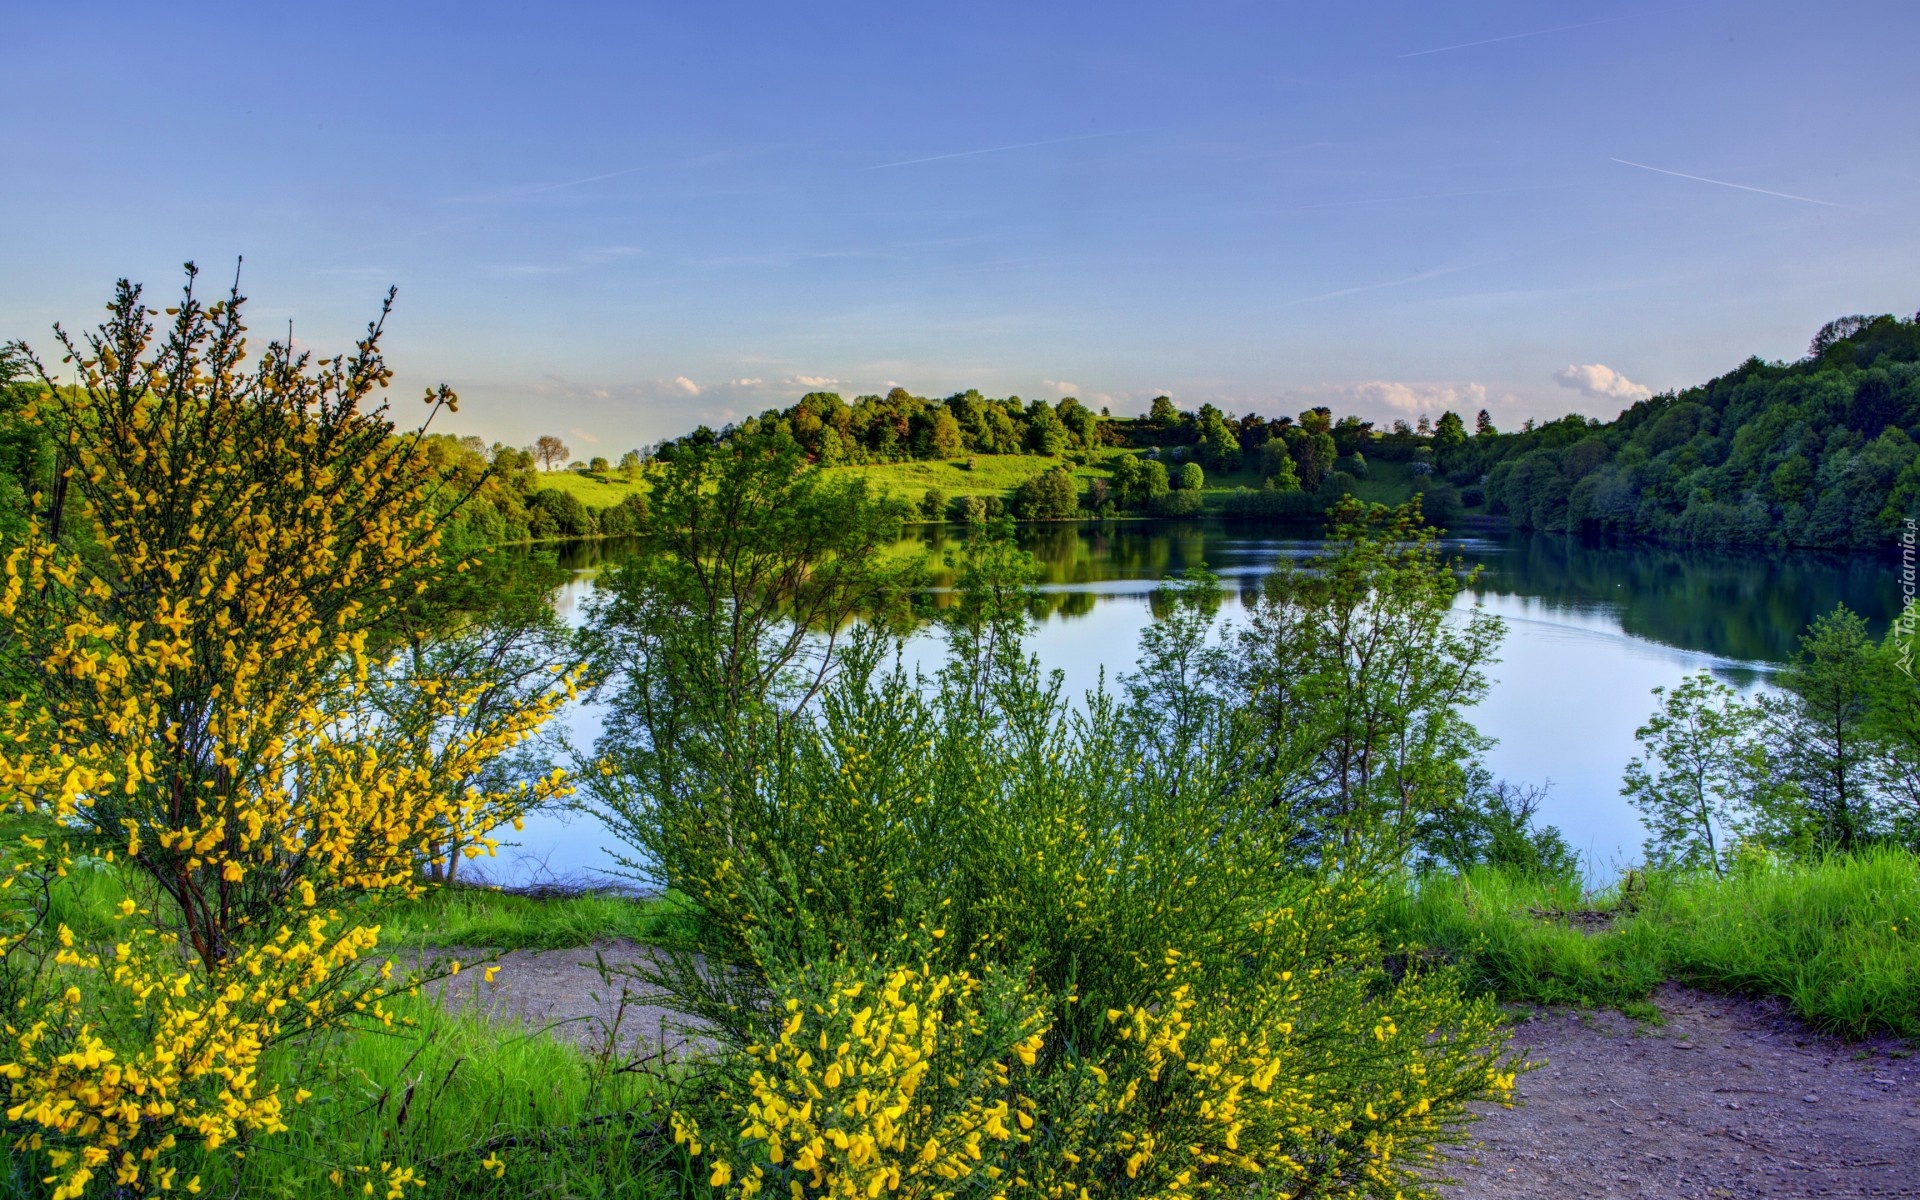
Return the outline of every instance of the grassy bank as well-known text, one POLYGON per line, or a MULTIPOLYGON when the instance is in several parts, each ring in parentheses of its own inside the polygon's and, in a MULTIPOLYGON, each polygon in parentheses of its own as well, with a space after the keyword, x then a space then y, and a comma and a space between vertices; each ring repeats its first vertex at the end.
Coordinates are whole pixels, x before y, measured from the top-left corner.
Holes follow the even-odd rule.
POLYGON ((1798 1015, 1820 1028, 1854 1038, 1882 1031, 1920 1042, 1920 856, 1889 848, 1807 864, 1755 865, 1719 879, 1711 874, 1632 876, 1629 886, 1583 897, 1574 887, 1519 880, 1493 870, 1427 878, 1407 888, 1390 914, 1395 934, 1412 947, 1457 963, 1476 986, 1513 1001, 1611 1005, 1633 1011, 1657 983, 1670 977, 1712 991, 1784 998, 1798 1015))
MULTIPOLYGON (((1071 470, 1083 492, 1093 478, 1111 478, 1110 461, 1118 454, 1130 452, 1105 448, 1070 458, 1035 454, 973 455, 947 460, 917 460, 827 468, 832 474, 864 479, 877 491, 918 505, 929 491, 936 490, 949 498, 965 496, 1004 496, 1028 480, 1062 465, 1071 470)), ((602 474, 565 470, 540 473, 538 486, 568 493, 593 509, 613 507, 629 496, 648 492, 645 478, 630 483, 616 473, 602 474)), ((1407 502, 1419 483, 1408 464, 1383 460, 1372 463, 1366 477, 1358 481, 1354 494, 1364 501, 1392 506, 1407 502)), ((1249 469, 1226 474, 1209 473, 1202 495, 1207 512, 1221 512, 1229 495, 1240 488, 1259 489, 1264 481, 1256 470, 1249 469)), ((1485 505, 1460 509, 1461 517, 1485 516, 1485 505)))
POLYGON ((638 898, 611 893, 595 893, 537 896, 486 888, 461 886, 431 890, 416 900, 397 903, 382 912, 381 944, 428 947, 480 946, 504 949, 553 949, 583 946, 597 940, 622 939, 653 943, 671 940, 681 928, 685 906, 679 897, 638 898))
POLYGON ((536 1031, 513 1037, 475 1013, 448 1013, 432 1000, 402 998, 394 1005, 400 1018, 393 1032, 336 1037, 327 1044, 292 1045, 278 1052, 270 1070, 315 1092, 306 1103, 287 1105, 287 1132, 259 1141, 241 1157, 219 1150, 182 1164, 176 1191, 197 1173, 202 1195, 290 1198, 329 1195, 388 1195, 396 1181, 381 1164, 411 1171, 427 1188, 402 1187, 405 1194, 473 1197, 578 1196, 637 1199, 666 1195, 665 1174, 654 1165, 673 1148, 659 1126, 655 1098, 663 1080, 647 1073, 620 1070, 625 1060, 601 1060, 536 1031), (306 1072, 294 1070, 303 1056, 309 1060, 306 1072))

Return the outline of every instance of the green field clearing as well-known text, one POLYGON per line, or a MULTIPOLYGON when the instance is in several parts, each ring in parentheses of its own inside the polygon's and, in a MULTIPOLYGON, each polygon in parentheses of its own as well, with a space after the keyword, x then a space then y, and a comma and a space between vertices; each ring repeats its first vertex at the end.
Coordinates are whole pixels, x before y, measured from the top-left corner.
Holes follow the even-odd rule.
POLYGON ((573 495, 586 505, 593 508, 604 508, 616 505, 628 496, 637 493, 643 494, 648 490, 643 478, 630 484, 616 474, 594 475, 568 470, 540 473, 537 485, 573 495))

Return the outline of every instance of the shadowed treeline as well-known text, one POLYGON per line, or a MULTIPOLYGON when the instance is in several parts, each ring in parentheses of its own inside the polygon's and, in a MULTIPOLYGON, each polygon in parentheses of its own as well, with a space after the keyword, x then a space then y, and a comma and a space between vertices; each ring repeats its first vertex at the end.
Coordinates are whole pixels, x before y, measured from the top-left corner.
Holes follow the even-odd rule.
MULTIPOLYGON (((1744 662, 1780 663, 1791 657, 1809 621, 1842 603, 1865 618, 1876 637, 1883 634, 1901 605, 1897 561, 1889 556, 1673 547, 1647 543, 1616 544, 1569 535, 1519 534, 1463 539, 1448 545, 1466 566, 1482 568, 1474 592, 1536 599, 1552 607, 1611 615, 1627 634, 1660 644, 1744 662)), ((1265 530, 1209 521, 1037 523, 1018 527, 1018 544, 1035 558, 1041 570, 1035 617, 1088 615, 1103 597, 1146 595, 1159 613, 1159 583, 1201 565, 1222 577, 1223 587, 1248 599, 1277 561, 1311 556, 1318 543, 1291 530, 1265 530)), ((938 608, 953 582, 944 554, 962 542, 960 526, 911 526, 900 548, 926 552, 931 601, 938 608)), ((620 538, 566 544, 560 551, 561 566, 592 570, 631 551, 620 538)))

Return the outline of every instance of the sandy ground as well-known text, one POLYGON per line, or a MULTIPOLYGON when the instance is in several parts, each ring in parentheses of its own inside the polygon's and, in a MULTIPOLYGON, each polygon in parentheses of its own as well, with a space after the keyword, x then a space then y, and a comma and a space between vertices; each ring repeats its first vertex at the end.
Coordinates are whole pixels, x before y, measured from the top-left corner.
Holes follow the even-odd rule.
POLYGON ((459 947, 433 951, 434 958, 465 963, 460 974, 437 985, 437 994, 450 1008, 476 1007, 492 1018, 540 1029, 596 1053, 613 1037, 620 1052, 639 1058, 660 1053, 675 1056, 707 1045, 682 1018, 657 1005, 649 988, 621 972, 649 960, 652 950, 630 942, 608 942, 578 949, 497 951, 459 947), (483 962, 490 958, 500 969, 488 983, 483 962))
POLYGON ((1779 1006, 1668 987, 1655 994, 1664 1024, 1641 1024, 1609 1011, 1542 1011, 1518 1013, 1513 1046, 1545 1065, 1519 1079, 1517 1108, 1491 1110, 1473 1130, 1480 1144, 1475 1162, 1455 1170, 1461 1184, 1445 1194, 1459 1200, 1559 1197, 1579 1198, 1920 1197, 1920 1060, 1895 1041, 1847 1044, 1812 1032, 1779 1006))
MULTIPOLYGON (((1669 986, 1655 996, 1665 1023, 1638 1023, 1611 1011, 1516 1011, 1514 1047, 1542 1066, 1520 1078, 1516 1108, 1489 1108, 1473 1131, 1479 1146, 1454 1168, 1449 1200, 1700 1198, 1897 1197, 1920 1200, 1920 1058, 1897 1042, 1844 1043, 1812 1032, 1775 1004, 1722 997, 1669 986)), ((539 1026, 586 1048, 599 1048, 611 1034, 626 1054, 683 1053, 701 1041, 618 969, 643 961, 649 950, 629 943, 609 943, 587 949, 509 952, 499 956, 497 978, 488 984, 481 970, 467 970, 441 987, 448 1005, 477 1005, 496 1019, 539 1026), (602 978, 600 963, 617 972, 611 982, 602 978)), ((438 952, 470 964, 488 955, 479 949, 438 952)))

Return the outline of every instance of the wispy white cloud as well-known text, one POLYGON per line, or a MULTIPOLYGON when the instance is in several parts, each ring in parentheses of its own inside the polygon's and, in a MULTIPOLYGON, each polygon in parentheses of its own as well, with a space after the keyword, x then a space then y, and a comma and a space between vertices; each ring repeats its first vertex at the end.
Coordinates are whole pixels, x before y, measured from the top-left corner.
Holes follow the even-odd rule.
POLYGON ((1522 185, 1510 187, 1450 191, 1346 200, 1302 205, 1291 211, 1308 211, 1346 207, 1354 207, 1455 198, 1507 194, 1516 192, 1541 190, 1558 185, 1522 185))
POLYGON ((649 166, 641 165, 574 179, 541 184, 530 184, 510 186, 467 195, 449 197, 445 202, 452 204, 481 204, 509 202, 631 175, 647 170, 649 166))
POLYGON ((568 434, 575 441, 589 445, 597 445, 602 440, 597 436, 577 426, 569 429, 568 434))
POLYGON ((690 395, 697 396, 701 394, 701 388, 693 381, 685 375, 678 375, 672 381, 673 385, 690 395))
POLYGON ((801 386, 811 388, 820 388, 840 384, 838 379, 820 376, 796 375, 784 381, 789 386, 801 386))
POLYGON ((1068 381, 1059 381, 1042 379, 1043 385, 1050 389, 1069 394, 1079 392, 1079 384, 1068 381))
POLYGON ((1578 391, 1590 397, 1620 400, 1640 400, 1652 395, 1652 389, 1632 381, 1605 364, 1594 363, 1581 365, 1572 364, 1554 374, 1554 378, 1560 386, 1578 391))
POLYGON ((760 386, 764 383, 763 379, 756 377, 748 377, 731 380, 729 386, 736 388, 751 388, 760 386))
POLYGON ((1610 160, 1615 163, 1647 171, 1698 182, 1826 207, 1845 208, 1849 206, 1835 202, 1699 176, 1665 169, 1615 157, 1610 160))

